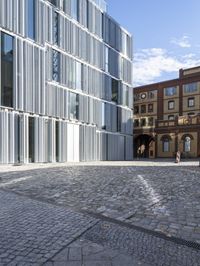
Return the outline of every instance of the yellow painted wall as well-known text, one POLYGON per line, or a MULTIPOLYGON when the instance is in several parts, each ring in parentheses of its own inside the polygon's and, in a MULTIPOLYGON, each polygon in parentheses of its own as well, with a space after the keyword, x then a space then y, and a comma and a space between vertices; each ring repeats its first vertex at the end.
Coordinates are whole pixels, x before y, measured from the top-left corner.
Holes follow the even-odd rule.
POLYGON ((175 153, 175 134, 172 133, 168 134, 166 135, 168 135, 173 139, 170 142, 170 151, 168 152, 163 152, 163 142, 161 140, 162 136, 166 134, 159 134, 158 137, 157 153, 157 156, 163 158, 173 158, 175 153))
POLYGON ((178 113, 179 111, 179 100, 178 98, 174 98, 172 99, 165 99, 164 102, 164 110, 163 112, 165 116, 165 114, 178 113), (174 109, 170 110, 168 108, 168 102, 172 100, 174 100, 175 104, 174 109))

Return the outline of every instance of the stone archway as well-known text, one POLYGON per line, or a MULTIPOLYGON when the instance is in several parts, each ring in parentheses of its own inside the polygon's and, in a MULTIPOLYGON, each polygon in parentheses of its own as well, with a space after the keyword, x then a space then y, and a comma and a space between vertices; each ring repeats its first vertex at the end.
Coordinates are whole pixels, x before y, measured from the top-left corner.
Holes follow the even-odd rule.
POLYGON ((150 154, 155 151, 154 150, 153 148, 151 150, 151 147, 153 147, 153 143, 155 142, 154 138, 151 136, 146 134, 142 134, 135 137, 134 142, 134 157, 137 158, 144 158, 155 157, 155 154, 150 154))

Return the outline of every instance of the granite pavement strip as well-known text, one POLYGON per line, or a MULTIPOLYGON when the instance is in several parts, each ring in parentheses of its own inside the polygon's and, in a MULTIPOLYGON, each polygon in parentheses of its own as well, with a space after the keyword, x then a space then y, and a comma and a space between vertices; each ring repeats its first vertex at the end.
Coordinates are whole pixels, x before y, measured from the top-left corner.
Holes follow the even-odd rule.
POLYGON ((99 213, 104 217, 110 217, 126 223, 140 226, 166 235, 179 237, 178 230, 183 233, 181 238, 198 243, 199 227, 199 170, 191 166, 176 168, 168 166, 158 167, 155 175, 155 167, 147 166, 141 169, 129 165, 125 167, 119 166, 112 167, 106 166, 91 166, 56 167, 45 169, 20 170, 14 171, 0 171, 0 204, 1 208, 0 219, 0 265, 40 265, 46 261, 46 265, 117 265, 200 265, 199 249, 192 248, 187 245, 180 245, 171 241, 146 233, 110 222, 106 222, 102 219, 91 216, 88 212, 99 213), (159 231, 159 224, 164 226, 159 231), (177 211, 180 206, 182 208, 181 212, 177 211), (82 213, 84 210, 88 215, 82 213))

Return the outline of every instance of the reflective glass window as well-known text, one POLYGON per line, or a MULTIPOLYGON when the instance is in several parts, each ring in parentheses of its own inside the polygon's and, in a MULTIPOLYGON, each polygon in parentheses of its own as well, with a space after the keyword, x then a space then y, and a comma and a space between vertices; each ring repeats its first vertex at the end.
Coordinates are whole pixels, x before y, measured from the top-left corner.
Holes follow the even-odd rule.
POLYGON ((1 104, 2 106, 13 107, 13 37, 7 34, 3 33, 1 33, 1 104))
POLYGON ((60 53, 58 51, 54 50, 53 49, 52 56, 52 79, 57 82, 61 81, 60 80, 60 53))
POLYGON ((70 91, 69 95, 69 99, 70 117, 71 120, 78 120, 79 118, 79 95, 74 93, 71 93, 70 91))
POLYGON ((27 35, 29 38, 34 40, 35 38, 35 0, 28 0, 27 3, 26 23, 27 27, 27 35))
POLYGON ((185 84, 183 87, 184 87, 184 91, 185 93, 189 93, 196 92, 198 89, 198 85, 196 82, 194 83, 185 84))
POLYGON ((167 87, 169 88, 165 88, 165 96, 172 96, 177 94, 177 88, 175 87, 167 87))
POLYGON ((190 152, 191 150, 191 139, 188 135, 186 138, 185 136, 184 143, 184 151, 186 152, 190 152))

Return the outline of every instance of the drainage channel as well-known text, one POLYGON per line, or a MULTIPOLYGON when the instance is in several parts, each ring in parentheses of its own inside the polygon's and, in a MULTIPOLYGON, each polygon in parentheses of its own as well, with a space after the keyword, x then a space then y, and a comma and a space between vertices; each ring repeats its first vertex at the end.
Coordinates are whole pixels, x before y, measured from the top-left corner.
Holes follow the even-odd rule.
POLYGON ((164 240, 172 242, 176 244, 184 246, 198 250, 200 250, 200 244, 196 242, 186 240, 186 239, 179 238, 172 236, 168 236, 161 232, 159 232, 148 229, 125 222, 117 220, 113 218, 108 217, 101 214, 96 213, 83 210, 78 210, 84 214, 92 216, 92 217, 100 220, 103 221, 121 226, 126 228, 135 230, 152 236, 160 238, 164 240))

